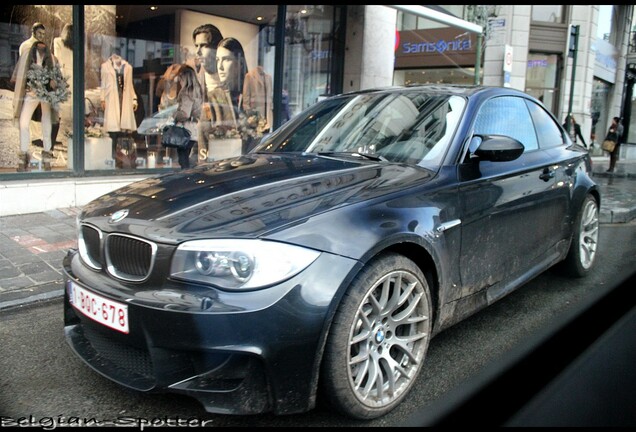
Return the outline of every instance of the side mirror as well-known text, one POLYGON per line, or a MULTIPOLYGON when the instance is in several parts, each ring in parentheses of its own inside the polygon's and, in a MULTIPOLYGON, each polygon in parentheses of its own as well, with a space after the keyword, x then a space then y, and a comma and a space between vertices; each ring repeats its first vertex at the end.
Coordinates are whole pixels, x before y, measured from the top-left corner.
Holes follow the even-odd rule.
POLYGON ((486 160, 496 162, 516 160, 524 151, 524 145, 515 139, 507 136, 499 135, 484 135, 479 137, 481 141, 474 153, 481 160, 486 160))

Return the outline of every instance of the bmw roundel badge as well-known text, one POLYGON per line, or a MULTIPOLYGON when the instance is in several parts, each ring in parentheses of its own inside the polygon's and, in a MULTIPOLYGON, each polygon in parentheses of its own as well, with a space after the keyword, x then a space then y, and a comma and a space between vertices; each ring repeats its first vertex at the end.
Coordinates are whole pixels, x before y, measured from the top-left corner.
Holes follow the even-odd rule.
POLYGON ((119 210, 112 214, 109 220, 109 223, 117 223, 124 219, 128 215, 129 211, 128 209, 123 209, 125 210, 119 210))

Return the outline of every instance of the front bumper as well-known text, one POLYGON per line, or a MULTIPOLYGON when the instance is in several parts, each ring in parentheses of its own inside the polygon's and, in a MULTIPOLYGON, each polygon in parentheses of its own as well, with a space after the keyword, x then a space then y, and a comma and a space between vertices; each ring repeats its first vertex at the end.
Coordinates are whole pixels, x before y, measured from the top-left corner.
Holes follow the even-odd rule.
POLYGON ((95 371, 124 386, 143 392, 176 392, 195 397, 209 412, 229 414, 253 414, 271 411, 280 414, 303 412, 314 407, 319 365, 326 336, 335 305, 356 266, 356 261, 324 253, 304 271, 280 285, 258 291, 238 293, 204 292, 173 283, 156 290, 132 285, 119 285, 104 274, 95 273, 84 266, 74 250, 65 257, 63 265, 66 281, 64 311, 66 340, 75 353, 95 371), (70 281, 78 286, 128 306, 130 333, 124 334, 97 323, 76 310, 69 298, 70 281))

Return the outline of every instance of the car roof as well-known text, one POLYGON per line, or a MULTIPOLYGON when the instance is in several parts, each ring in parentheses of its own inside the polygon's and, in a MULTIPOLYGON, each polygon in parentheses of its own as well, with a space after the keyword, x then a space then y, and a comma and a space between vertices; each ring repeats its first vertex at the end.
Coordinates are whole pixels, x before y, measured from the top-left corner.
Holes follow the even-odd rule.
POLYGON ((420 91, 432 94, 453 94, 470 97, 480 93, 491 94, 503 94, 524 95, 530 97, 528 94, 512 88, 494 86, 478 85, 444 84, 413 84, 409 85, 401 85, 373 88, 345 93, 347 95, 358 94, 381 93, 412 91, 420 91))

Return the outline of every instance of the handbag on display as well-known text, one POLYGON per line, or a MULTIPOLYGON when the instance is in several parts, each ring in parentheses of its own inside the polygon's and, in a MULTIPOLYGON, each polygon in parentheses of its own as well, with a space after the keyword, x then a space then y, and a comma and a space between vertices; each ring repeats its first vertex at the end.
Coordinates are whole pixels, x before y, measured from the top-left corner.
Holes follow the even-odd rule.
POLYGON ((607 139, 603 141, 602 145, 602 149, 610 153, 614 151, 616 144, 616 142, 612 140, 607 140, 607 139))
POLYGON ((116 143, 115 164, 117 168, 122 169, 136 169, 136 157, 137 159, 136 144, 132 137, 118 137, 116 143))
POLYGON ((174 124, 163 126, 161 143, 163 147, 182 149, 187 149, 188 144, 191 139, 191 134, 189 130, 182 126, 174 124))
POLYGON ((101 126, 104 124, 104 120, 103 113, 98 110, 90 99, 86 97, 85 100, 85 115, 84 126, 87 127, 101 126))

